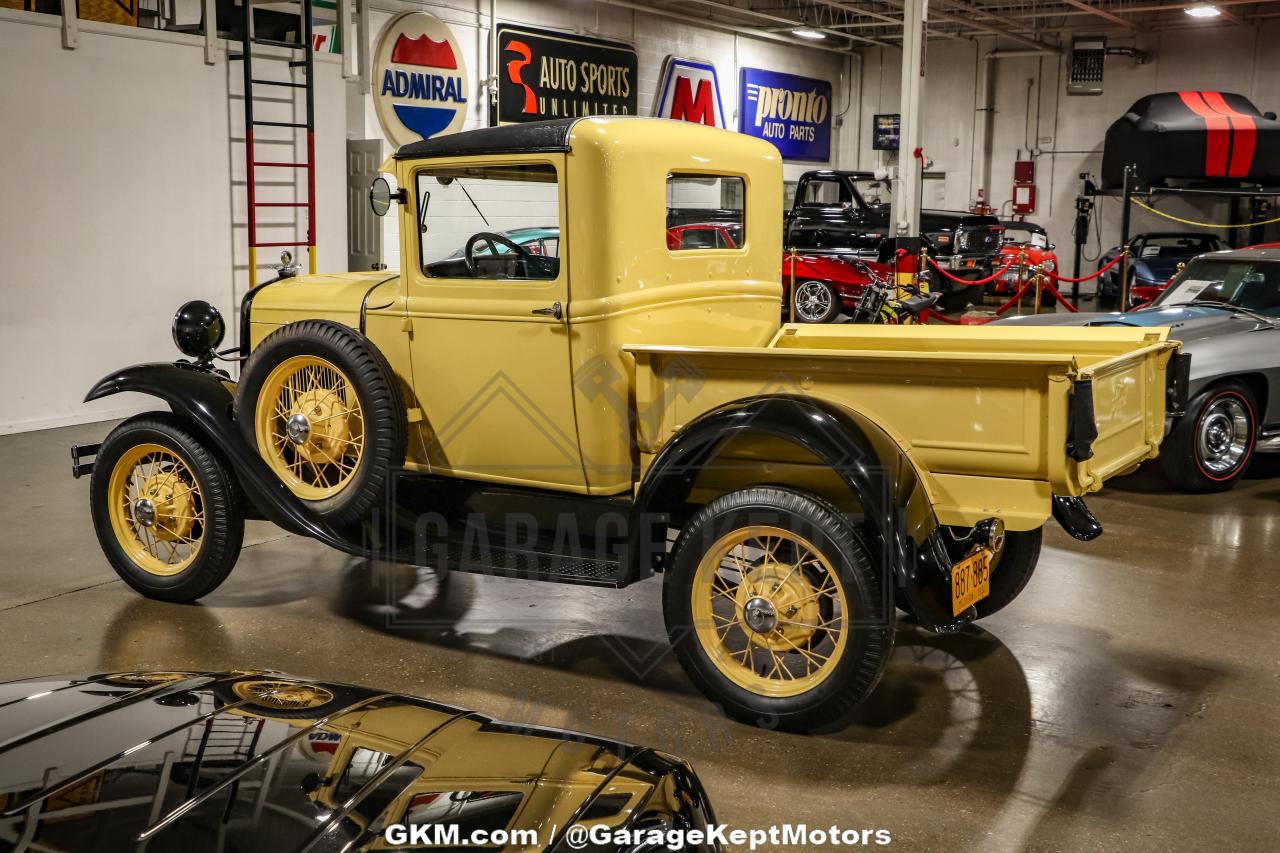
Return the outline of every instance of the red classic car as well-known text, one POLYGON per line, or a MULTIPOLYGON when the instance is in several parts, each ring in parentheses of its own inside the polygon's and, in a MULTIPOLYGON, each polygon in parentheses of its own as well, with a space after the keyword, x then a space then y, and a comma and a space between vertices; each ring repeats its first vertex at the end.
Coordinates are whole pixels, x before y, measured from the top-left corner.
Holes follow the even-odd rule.
POLYGON ((1057 271, 1059 267, 1054 244, 1050 242, 1046 231, 1042 226, 1025 221, 1007 220, 1001 223, 1004 228, 1000 267, 1011 260, 1015 263, 998 279, 991 286, 992 292, 1011 296, 1016 293, 1020 283, 1024 283, 1034 275, 1035 267, 1043 263, 1045 271, 1052 272, 1057 271), (1020 260, 1024 251, 1026 256, 1025 266, 1020 260))
MULTIPOLYGON (((830 256, 799 254, 795 257, 794 272, 797 294, 795 309, 795 321, 807 323, 829 322, 843 310, 852 310, 868 280, 867 276, 851 262, 830 256)), ((736 248, 741 232, 741 225, 720 223, 696 223, 670 227, 667 232, 668 248, 672 250, 702 248, 736 248)), ((781 267, 781 278, 784 290, 784 306, 788 305, 790 285, 793 277, 791 254, 784 251, 781 267)), ((892 274, 892 268, 875 262, 867 262, 868 267, 881 274, 892 274)))

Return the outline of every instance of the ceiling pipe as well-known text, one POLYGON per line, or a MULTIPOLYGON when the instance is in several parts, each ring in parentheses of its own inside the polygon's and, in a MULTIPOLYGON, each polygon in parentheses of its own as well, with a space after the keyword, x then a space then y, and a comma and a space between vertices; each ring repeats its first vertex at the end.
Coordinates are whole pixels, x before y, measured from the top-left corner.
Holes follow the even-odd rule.
POLYGON ((828 46, 812 41, 787 38, 757 29, 729 24, 710 19, 691 18, 687 13, 670 11, 625 0, 593 0, 603 5, 627 9, 642 13, 673 20, 689 25, 730 33, 734 33, 747 37, 812 50, 817 50, 842 55, 847 55, 853 52, 853 48, 828 46))

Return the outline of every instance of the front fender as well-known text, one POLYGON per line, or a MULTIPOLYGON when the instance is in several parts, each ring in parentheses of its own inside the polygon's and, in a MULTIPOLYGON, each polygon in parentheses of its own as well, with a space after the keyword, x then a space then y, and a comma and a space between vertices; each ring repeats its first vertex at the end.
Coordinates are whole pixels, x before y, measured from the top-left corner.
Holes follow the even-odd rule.
POLYGON ((356 541, 330 526, 307 508, 270 469, 258 453, 244 440, 234 418, 233 405, 234 384, 225 375, 208 368, 181 361, 174 363, 148 363, 125 368, 105 377, 93 386, 85 397, 85 403, 125 391, 142 393, 161 399, 178 415, 195 427, 232 467, 237 480, 253 502, 269 520, 289 531, 308 536, 347 553, 362 555, 367 552, 356 541))
POLYGON ((863 527, 873 551, 924 626, 937 630, 954 626, 955 618, 941 607, 941 590, 925 589, 949 582, 949 561, 941 545, 940 530, 915 466, 902 448, 869 419, 847 409, 819 399, 795 395, 772 395, 735 401, 700 416, 667 442, 649 467, 636 495, 636 510, 642 518, 668 512, 683 501, 696 474, 730 439, 747 434, 781 439, 806 450, 838 474, 863 509, 863 527))

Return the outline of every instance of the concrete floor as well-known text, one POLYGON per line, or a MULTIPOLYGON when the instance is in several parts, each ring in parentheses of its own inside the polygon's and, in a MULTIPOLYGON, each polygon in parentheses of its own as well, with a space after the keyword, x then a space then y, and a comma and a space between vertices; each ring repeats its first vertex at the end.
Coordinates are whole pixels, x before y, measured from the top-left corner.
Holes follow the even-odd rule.
POLYGON ((1280 657, 1276 644, 1280 598, 1280 483, 1274 463, 1226 496, 1172 495, 1157 471, 1143 471, 1089 501, 1108 533, 1094 544, 1075 543, 1051 525, 1038 573, 1020 600, 1000 614, 958 636, 934 637, 902 624, 893 663, 854 725, 836 736, 802 738, 727 723, 687 682, 665 644, 656 580, 616 592, 480 577, 456 576, 434 617, 421 625, 386 607, 387 593, 370 566, 255 522, 229 582, 198 606, 165 605, 140 598, 116 579, 100 553, 87 514, 87 481, 70 479, 67 447, 104 436, 106 424, 0 438, 0 573, 0 678, 113 669, 263 667, 417 693, 503 718, 580 729, 662 748, 688 757, 703 777, 721 820, 744 829, 779 822, 889 829, 900 850, 1275 849, 1276 795, 1280 788, 1280 657))

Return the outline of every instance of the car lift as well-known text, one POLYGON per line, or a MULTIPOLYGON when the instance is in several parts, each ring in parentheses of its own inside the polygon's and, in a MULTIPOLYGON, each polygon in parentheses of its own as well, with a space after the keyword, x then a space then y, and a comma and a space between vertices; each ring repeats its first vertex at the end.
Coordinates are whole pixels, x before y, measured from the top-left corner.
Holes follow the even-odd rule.
MULTIPOLYGON (((1273 211, 1272 199, 1280 196, 1280 188, 1192 186, 1188 187, 1137 186, 1134 166, 1125 167, 1124 187, 1117 189, 1103 189, 1094 185, 1086 174, 1082 174, 1082 191, 1076 200, 1076 217, 1073 276, 1079 279, 1082 247, 1087 239, 1089 219, 1093 212, 1094 198, 1100 196, 1119 197, 1122 203, 1120 247, 1128 247, 1131 236, 1131 214, 1135 196, 1145 196, 1149 203, 1159 196, 1177 196, 1228 199, 1230 203, 1230 220, 1225 228, 1227 241, 1232 248, 1240 248, 1240 233, 1247 230, 1246 246, 1264 242, 1264 226, 1274 219, 1268 215, 1273 211), (1244 200, 1248 200, 1248 218, 1244 219, 1244 200)), ((1128 260, 1122 262, 1121 299, 1127 300, 1128 260)), ((1072 302, 1078 301, 1078 284, 1072 284, 1072 302)))
POLYGON ((254 38, 253 10, 260 0, 243 0, 244 18, 240 54, 228 54, 228 60, 240 60, 243 64, 245 122, 249 288, 257 285, 257 249, 265 247, 306 247, 308 251, 308 269, 313 275, 316 271, 315 158, 314 131, 314 89, 312 0, 297 0, 292 4, 300 7, 301 41, 289 41, 254 38), (305 122, 265 121, 254 117, 254 86, 268 86, 303 90, 305 97, 305 122), (255 153, 254 139, 257 126, 305 130, 306 158, 302 162, 257 160, 255 153), (306 175, 306 201, 258 201, 256 171, 257 167, 304 170, 306 175), (263 241, 258 238, 258 208, 306 208, 306 241, 263 241), (252 46, 255 44, 284 48, 292 52, 283 56, 261 55, 262 60, 287 61, 287 68, 303 68, 303 82, 254 78, 252 46), (291 59, 294 51, 301 52, 303 59, 291 59))

